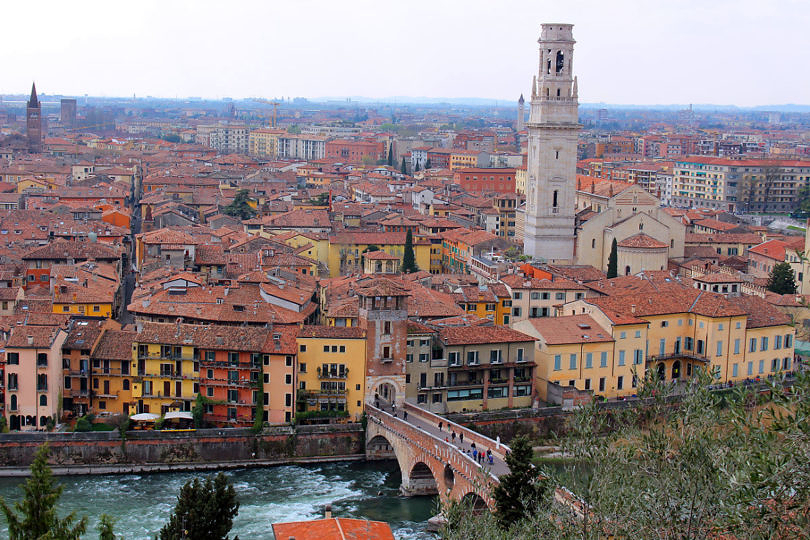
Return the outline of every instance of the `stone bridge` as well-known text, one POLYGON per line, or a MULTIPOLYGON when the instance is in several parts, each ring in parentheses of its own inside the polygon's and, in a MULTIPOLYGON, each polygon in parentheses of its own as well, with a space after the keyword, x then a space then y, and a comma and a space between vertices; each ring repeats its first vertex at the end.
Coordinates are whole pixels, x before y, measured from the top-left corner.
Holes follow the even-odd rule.
POLYGON ((396 459, 400 467, 402 479, 401 492, 406 495, 439 495, 442 501, 472 499, 477 506, 494 508, 494 501, 491 495, 493 487, 498 484, 498 477, 509 472, 503 460, 507 447, 480 434, 406 402, 395 411, 386 404, 379 408, 367 403, 365 408, 367 417, 366 450, 367 459, 396 459), (489 450, 493 453, 493 464, 485 460, 479 464, 470 453, 473 442, 476 449, 489 450), (451 436, 453 431, 457 435, 454 442, 451 436))

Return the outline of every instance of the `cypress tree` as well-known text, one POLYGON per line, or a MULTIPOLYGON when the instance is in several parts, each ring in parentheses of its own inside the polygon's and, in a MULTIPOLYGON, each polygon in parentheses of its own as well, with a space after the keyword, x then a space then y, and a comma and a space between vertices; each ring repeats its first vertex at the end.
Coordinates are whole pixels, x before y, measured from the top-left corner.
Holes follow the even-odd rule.
POLYGON ((419 269, 416 263, 413 245, 413 240, 412 229, 407 229, 405 246, 403 255, 402 268, 401 267, 403 273, 410 273, 417 272, 419 269))
POLYGON ((226 540, 233 524, 233 519, 238 513, 239 504, 236 498, 236 491, 222 472, 215 477, 208 477, 203 484, 198 478, 186 483, 181 489, 175 509, 169 521, 161 530, 159 534, 160 540, 180 540, 186 538, 192 538, 200 540, 226 540))
POLYGON ((403 155, 401 166, 401 173, 403 174, 407 174, 407 171, 405 158, 403 155))
POLYGON ((425 165, 425 169, 431 169, 431 163, 430 159, 427 159, 425 165))
POLYGON ((607 278, 613 278, 617 277, 618 270, 617 249, 617 242, 615 238, 613 238, 611 250, 608 261, 607 278))
POLYGON ((549 493, 549 480, 540 477, 538 471, 531 463, 533 452, 531 444, 525 436, 514 438, 510 443, 511 453, 506 456, 505 460, 511 472, 499 478, 500 482, 492 493, 496 503, 496 511, 495 516, 500 526, 505 530, 513 524, 530 515, 537 507, 545 502, 549 493))
POLYGON ((389 147, 388 158, 387 162, 388 166, 393 166, 394 154, 393 144, 392 143, 389 147))
POLYGON ((789 263, 783 262, 775 265, 772 270, 769 279, 767 289, 778 294, 796 294, 795 273, 789 263))
POLYGON ((57 516, 56 505, 64 488, 55 482, 50 468, 47 463, 48 451, 47 443, 39 447, 30 468, 31 476, 22 487, 24 494, 23 500, 14 504, 14 509, 10 508, 4 500, 0 497, 0 507, 8 523, 9 540, 22 540, 46 538, 57 540, 78 540, 86 530, 87 518, 83 517, 74 524, 76 517, 75 512, 62 519, 57 516))

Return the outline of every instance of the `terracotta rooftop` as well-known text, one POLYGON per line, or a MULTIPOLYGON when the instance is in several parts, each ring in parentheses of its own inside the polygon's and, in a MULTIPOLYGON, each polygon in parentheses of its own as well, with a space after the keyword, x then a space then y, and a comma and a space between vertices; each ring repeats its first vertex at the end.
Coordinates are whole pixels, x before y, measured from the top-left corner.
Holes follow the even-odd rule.
POLYGON ((299 331, 298 338, 321 338, 344 339, 361 339, 365 337, 365 330, 359 327, 343 327, 314 325, 304 325, 299 331))
POLYGON ((331 518, 310 521, 279 523, 272 524, 275 540, 394 540, 394 536, 388 524, 384 522, 342 518, 331 518))
POLYGON ((532 325, 545 342, 550 345, 584 343, 613 342, 610 332, 601 327, 595 320, 588 315, 581 314, 571 316, 532 318, 528 319, 528 323, 532 325))
POLYGON ((669 246, 665 243, 661 242, 643 233, 638 233, 618 242, 618 247, 652 249, 664 249, 669 246))
POLYGON ((476 327, 444 327, 439 329, 439 335, 441 340, 447 345, 462 345, 485 344, 526 342, 534 341, 533 337, 518 331, 499 326, 478 326, 476 327))

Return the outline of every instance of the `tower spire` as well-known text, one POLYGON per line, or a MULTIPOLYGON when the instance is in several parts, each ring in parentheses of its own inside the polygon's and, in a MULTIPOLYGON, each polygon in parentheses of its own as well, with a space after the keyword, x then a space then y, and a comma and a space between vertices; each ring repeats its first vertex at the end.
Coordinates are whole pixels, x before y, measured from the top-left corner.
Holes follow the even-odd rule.
POLYGON ((32 82, 32 86, 30 98, 28 103, 28 107, 37 107, 39 106, 37 94, 35 84, 35 82, 32 82))

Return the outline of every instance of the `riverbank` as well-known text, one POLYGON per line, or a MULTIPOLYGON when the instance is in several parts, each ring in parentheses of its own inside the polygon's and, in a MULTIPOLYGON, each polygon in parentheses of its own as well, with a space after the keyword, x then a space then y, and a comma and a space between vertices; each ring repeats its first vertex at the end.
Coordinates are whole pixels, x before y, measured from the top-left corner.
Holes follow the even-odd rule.
POLYGON ((365 455, 365 431, 360 423, 344 424, 292 426, 273 426, 256 435, 248 429, 210 429, 180 432, 140 431, 127 432, 123 438, 118 432, 53 433, 37 432, 0 434, 0 476, 15 476, 30 465, 37 447, 47 443, 50 449, 48 462, 56 474, 110 474, 148 472, 191 471, 278 465, 312 460, 316 462, 332 460, 359 459, 365 455))
MULTIPOLYGON (((309 457, 293 457, 281 459, 267 460, 231 461, 196 463, 158 463, 95 465, 51 466, 52 473, 57 476, 108 475, 144 474, 178 472, 190 472, 213 471, 271 467, 289 465, 303 465, 363 461, 367 458, 364 454, 319 456, 309 457)), ((26 467, 0 467, 0 478, 14 478, 30 476, 30 469, 26 467)))

